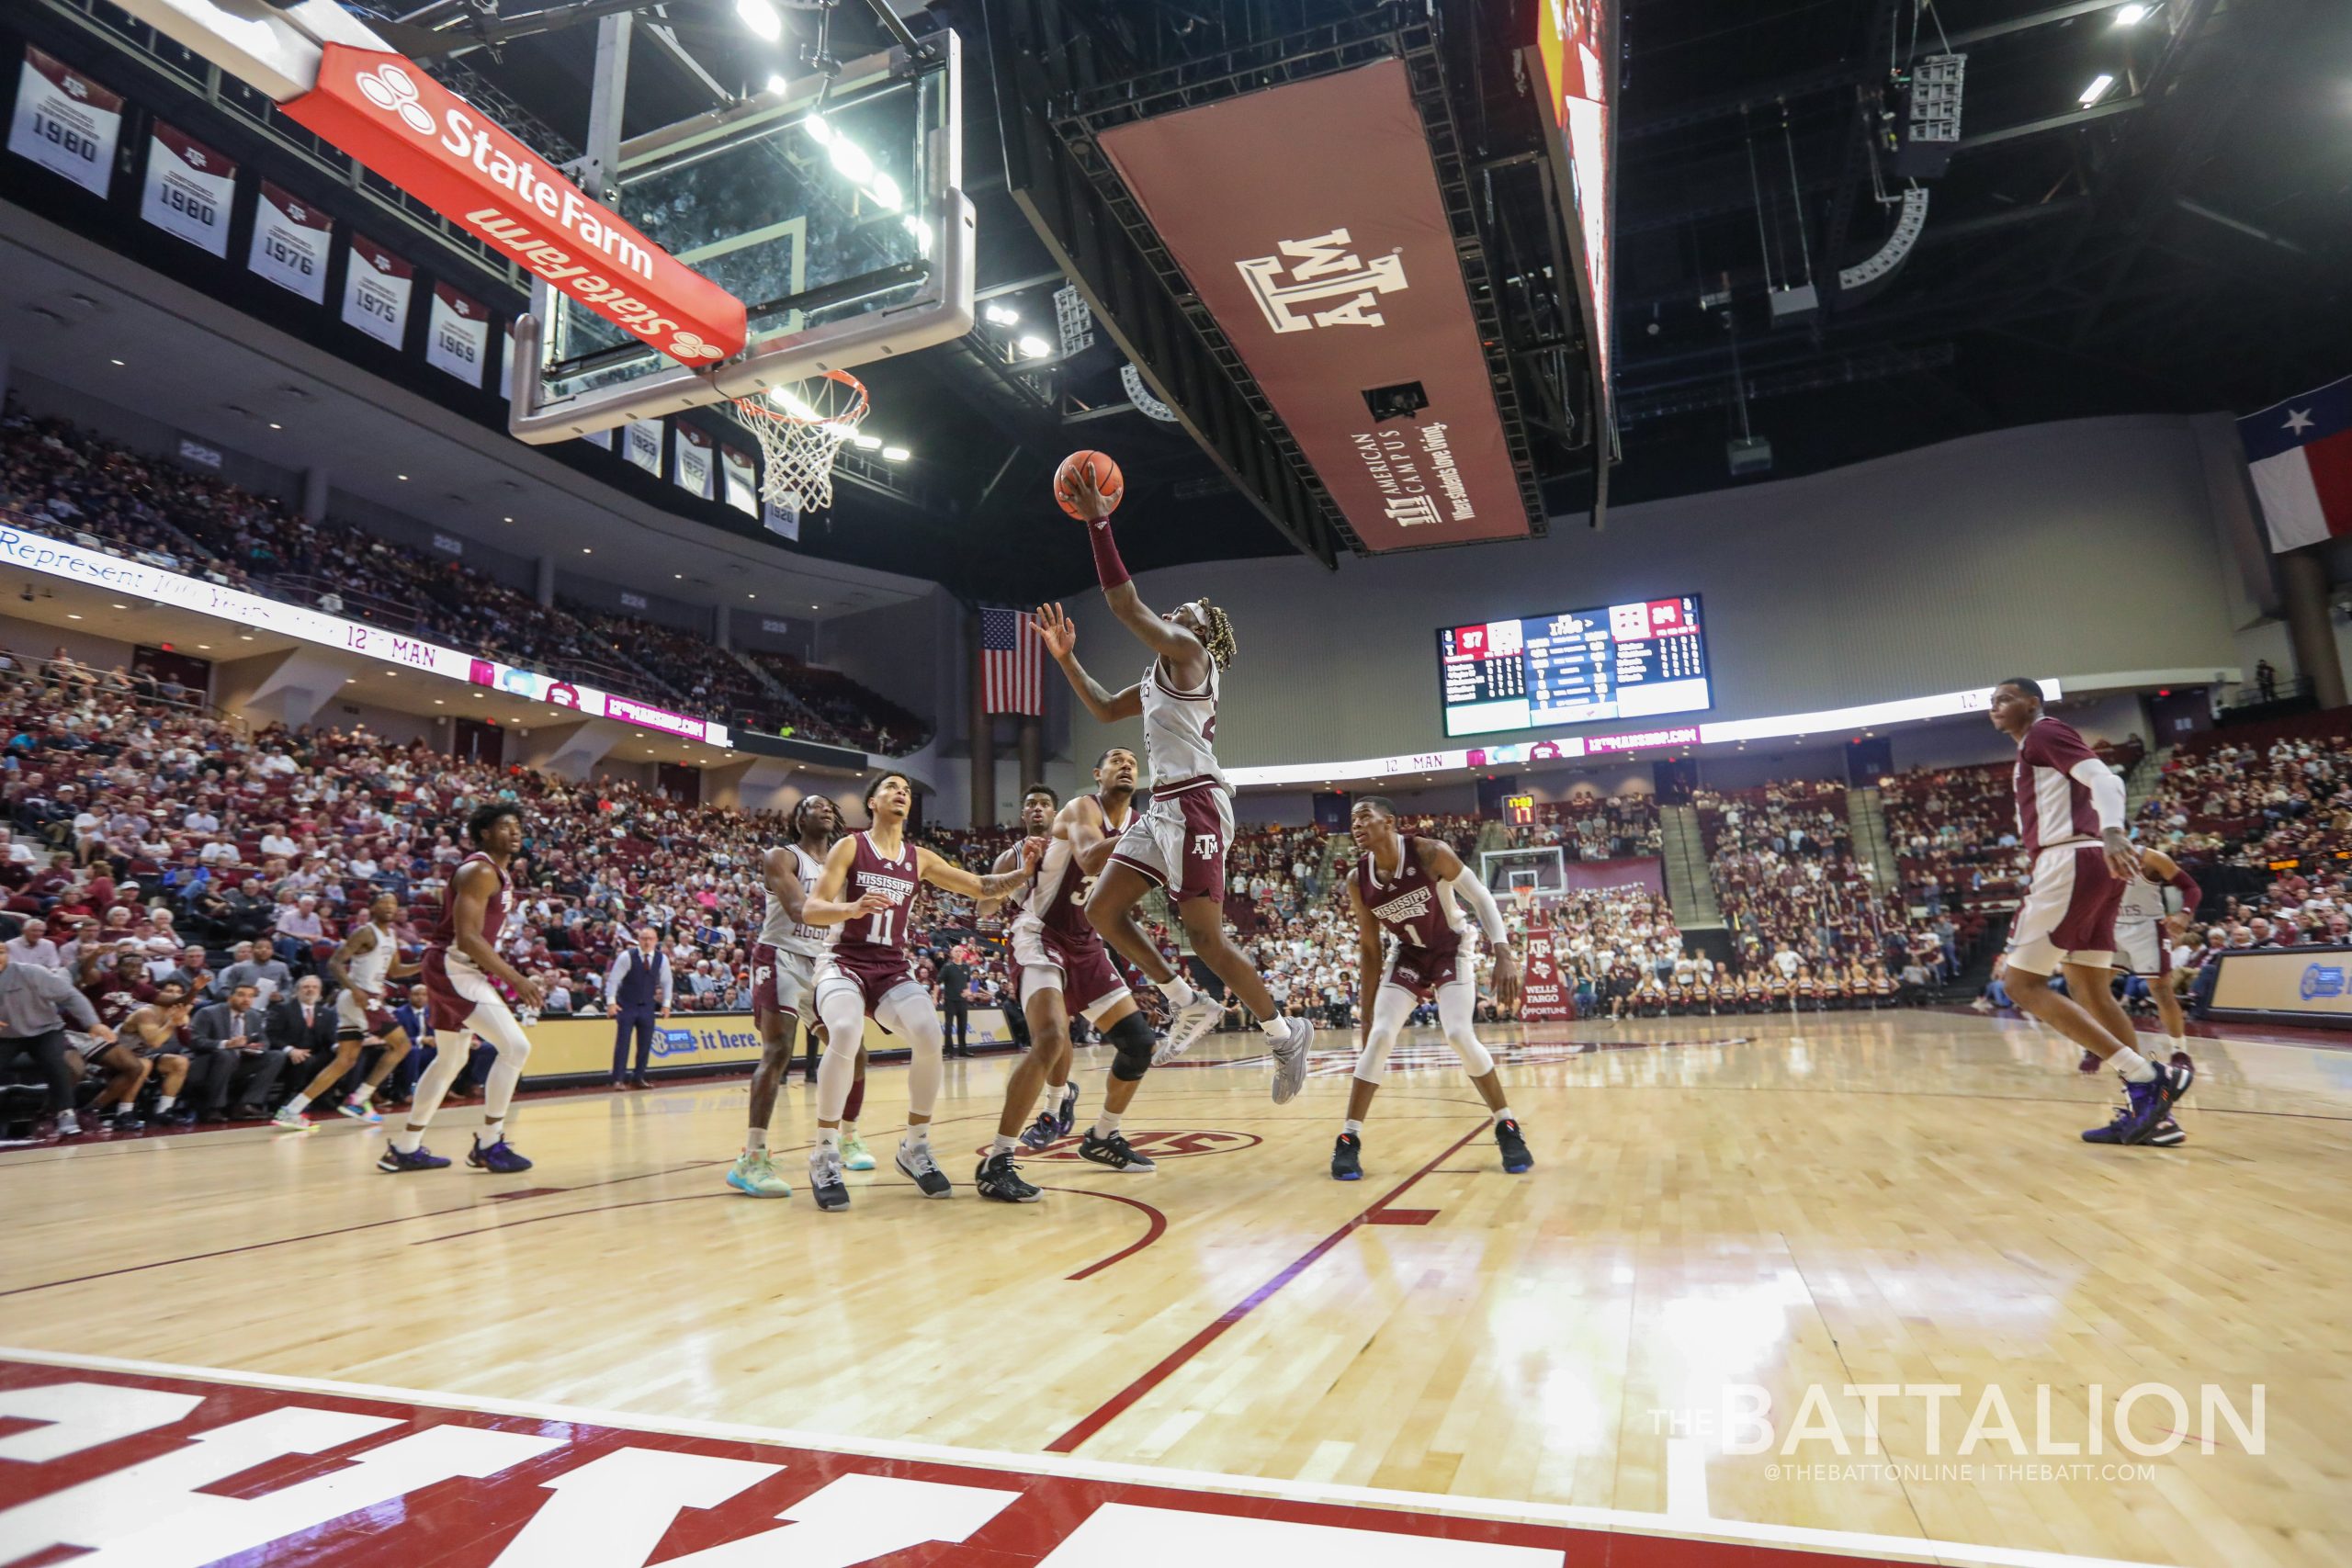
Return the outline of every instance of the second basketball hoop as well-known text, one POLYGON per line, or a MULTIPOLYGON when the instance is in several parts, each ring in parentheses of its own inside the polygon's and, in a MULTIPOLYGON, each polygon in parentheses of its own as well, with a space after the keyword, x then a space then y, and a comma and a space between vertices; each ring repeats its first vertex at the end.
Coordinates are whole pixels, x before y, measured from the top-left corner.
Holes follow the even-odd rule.
POLYGON ((759 443, 765 461, 761 488, 764 500, 796 513, 825 509, 832 503, 832 472, 842 446, 857 438, 870 404, 866 388, 846 370, 834 370, 762 395, 734 400, 739 417, 759 443))

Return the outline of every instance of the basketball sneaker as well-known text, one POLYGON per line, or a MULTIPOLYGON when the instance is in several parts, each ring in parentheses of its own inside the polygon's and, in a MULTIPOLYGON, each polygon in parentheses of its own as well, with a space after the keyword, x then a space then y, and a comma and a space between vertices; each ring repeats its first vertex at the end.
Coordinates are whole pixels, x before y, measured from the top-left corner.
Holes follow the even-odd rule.
POLYGON ((1008 1152, 988 1156, 979 1163, 975 1179, 976 1190, 985 1199, 1012 1203, 1036 1202, 1042 1196, 1041 1190, 1027 1182, 1019 1173, 1013 1163, 1012 1155, 1008 1152))
POLYGON ((353 1099, 346 1099, 335 1107, 337 1113, 368 1125, 380 1125, 383 1117, 371 1102, 362 1102, 353 1099))
POLYGON ((1286 1037, 1272 1045, 1275 1066, 1272 1086, 1272 1099, 1276 1104, 1287 1103, 1298 1093, 1306 1077, 1310 1047, 1316 1032, 1316 1026, 1311 1021, 1295 1015, 1285 1017, 1286 1037))
POLYGON ((2175 1119, 2167 1115, 2156 1127, 2143 1142, 2150 1146, 2171 1147, 2180 1146, 2186 1140, 2185 1133, 2175 1119))
POLYGON ((898 1169, 915 1182, 923 1197, 937 1199, 952 1198, 952 1184, 940 1169, 927 1142, 918 1144, 903 1139, 897 1149, 894 1162, 898 1169))
POLYGON ((1065 1085, 1061 1100, 1054 1118, 1057 1137, 1068 1137, 1074 1129, 1075 1114, 1080 1092, 1074 1083, 1065 1085))
POLYGON ((515 1174, 533 1168, 533 1162, 512 1148, 503 1135, 485 1145, 478 1134, 467 1160, 469 1167, 494 1174, 515 1174))
POLYGON ((1496 1138, 1500 1152, 1503 1168, 1507 1173, 1521 1174, 1532 1168, 1532 1158, 1516 1120, 1505 1120, 1496 1122, 1496 1138))
POLYGON ((2177 1053, 2174 1061, 2157 1067, 2155 1078, 2146 1083, 2125 1082, 2126 1103, 2106 1125, 2082 1133, 2083 1141, 2109 1145, 2137 1145, 2150 1142, 2169 1118, 2172 1107, 2189 1091, 2196 1073, 2185 1053, 2177 1053))
POLYGON ((1020 1141, 1024 1146, 1034 1151, 1044 1150, 1059 1136, 1058 1118, 1053 1110, 1040 1111, 1036 1118, 1021 1133, 1020 1141))
POLYGON ((301 1113, 293 1110, 289 1105, 279 1109, 271 1118, 271 1125, 277 1130, 307 1133, 312 1129, 312 1123, 301 1113))
POLYGON ((449 1158, 435 1156, 421 1145, 412 1153, 405 1153, 388 1143, 375 1168, 380 1172, 390 1174, 444 1168, 452 1163, 449 1158))
POLYGON ((1193 1001, 1175 1010, 1167 1036, 1156 1046, 1151 1060, 1153 1066, 1162 1066, 1184 1055, 1214 1028, 1223 1012, 1223 1003, 1203 993, 1196 993, 1193 1001))
POLYGON ((767 1151, 747 1151, 740 1155, 726 1177, 727 1186, 755 1198, 788 1198, 793 1192, 788 1181, 775 1168, 767 1151))
POLYGON ((1121 1132, 1115 1130, 1106 1136, 1098 1138, 1090 1129, 1081 1142, 1080 1153, 1081 1158, 1114 1170, 1133 1174, 1151 1174, 1157 1171, 1156 1162, 1134 1149, 1121 1132))
POLYGON ((853 1171, 870 1171, 876 1168, 876 1160, 861 1136, 853 1133, 843 1138, 841 1146, 841 1160, 844 1168, 853 1171))
POLYGON ((812 1196, 820 1211, 840 1211, 850 1207, 850 1196, 842 1178, 843 1163, 839 1152, 820 1145, 808 1155, 812 1196))
POLYGON ((1333 1179, 1341 1181, 1355 1181, 1361 1179, 1363 1172, 1360 1161, 1361 1141, 1357 1135, 1342 1132, 1336 1139, 1330 1163, 1330 1172, 1333 1179))

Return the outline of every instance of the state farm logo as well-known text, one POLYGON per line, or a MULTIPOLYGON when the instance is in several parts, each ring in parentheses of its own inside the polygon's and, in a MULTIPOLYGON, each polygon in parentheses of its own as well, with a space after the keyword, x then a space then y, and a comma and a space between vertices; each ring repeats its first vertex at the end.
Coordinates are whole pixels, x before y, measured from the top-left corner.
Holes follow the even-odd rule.
POLYGON ((358 75, 355 83, 359 92, 379 108, 396 115, 418 135, 432 135, 436 128, 433 117, 421 104, 421 94, 413 80, 398 65, 386 62, 358 75))
MULTIPOLYGON (((1126 1133, 1127 1141, 1136 1151, 1155 1160, 1237 1153, 1263 1142, 1257 1134, 1221 1130, 1149 1130, 1126 1133)), ((1034 1160, 1081 1163, 1080 1137, 1071 1136, 1022 1156, 1034 1160)), ((975 1153, 989 1155, 991 1146, 982 1145, 975 1153)))
POLYGON ((717 346, 707 343, 697 333, 681 331, 673 336, 667 351, 673 357, 682 360, 701 358, 713 359, 723 357, 723 351, 717 346))
POLYGON ((1276 254, 1235 263, 1274 333, 1283 333, 1340 325, 1381 327, 1385 320, 1376 308, 1378 295, 1408 288, 1399 251, 1366 263, 1352 251, 1349 230, 1338 228, 1310 239, 1279 242, 1276 254))

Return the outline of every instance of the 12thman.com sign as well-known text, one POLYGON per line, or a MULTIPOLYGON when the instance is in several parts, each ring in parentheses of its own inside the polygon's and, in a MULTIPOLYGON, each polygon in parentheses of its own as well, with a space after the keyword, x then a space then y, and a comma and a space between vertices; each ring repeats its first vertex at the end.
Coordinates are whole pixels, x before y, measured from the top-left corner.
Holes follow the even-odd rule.
POLYGON ((282 106, 285 112, 607 320, 683 364, 700 368, 742 350, 748 334, 743 302, 664 252, 613 212, 587 197, 528 148, 412 62, 398 55, 327 43, 314 89, 282 106))

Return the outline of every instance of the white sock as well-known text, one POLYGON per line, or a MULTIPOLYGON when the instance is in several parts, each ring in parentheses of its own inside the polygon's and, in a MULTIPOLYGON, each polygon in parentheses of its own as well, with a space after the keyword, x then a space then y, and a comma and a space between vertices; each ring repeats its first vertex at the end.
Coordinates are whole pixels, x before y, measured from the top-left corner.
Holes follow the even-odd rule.
POLYGON ((1361 1119, 1350 1118, 1343 1122, 1343 1134, 1361 1137, 1363 1123, 1361 1119))
POLYGON ((838 1153, 843 1132, 840 1127, 831 1128, 820 1127, 818 1137, 819 1148, 823 1151, 838 1153))
POLYGON ((288 1101, 284 1109, 288 1114, 300 1114, 311 1102, 311 1097, 305 1093, 298 1093, 288 1101))
POLYGON ((351 1098, 352 1103, 356 1106, 364 1107, 369 1104, 376 1090, 376 1086, 364 1083, 359 1089, 355 1092, 351 1098))
POLYGON ((1491 1113, 1497 1122, 1503 1122, 1515 1121, 1514 1113, 1506 1106, 1496 1110, 1491 1113))
POLYGON ((175 1102, 176 1096, 165 1094, 159 1096, 156 1105, 156 1114, 159 1116, 170 1111, 175 1102))
POLYGON ((476 1137, 477 1144, 485 1147, 494 1145, 503 1139, 503 1119, 496 1121, 487 1121, 476 1137))
POLYGON ((927 1146, 930 1124, 926 1123, 910 1123, 907 1127, 903 1142, 919 1146, 927 1146))
POLYGON ((1062 1086, 1057 1092, 1059 1100, 1065 1103, 1074 1101, 1078 1092, 1074 1083, 1069 1083, 1062 1086))
POLYGON ((844 1141, 856 1139, 857 1134, 857 1122, 846 1120, 840 1125, 840 1138, 844 1141))
POLYGON ((1179 1009, 1191 1005, 1195 998, 1193 991, 1186 979, 1180 975, 1166 981, 1154 983, 1171 1006, 1179 1009))
POLYGON ((1260 1027, 1268 1036, 1279 1041, 1286 1039, 1289 1032, 1288 1017, 1278 1012, 1273 1018, 1259 1021, 1260 1027))
POLYGON ((2107 1065, 2114 1068, 2126 1082, 2143 1083, 2154 1081, 2157 1070, 2132 1048, 2126 1045, 2109 1057, 2107 1065))
POLYGON ((1094 1137, 1098 1139, 1106 1138, 1118 1130, 1122 1120, 1122 1113, 1110 1111, 1106 1109, 1100 1112, 1091 1131, 1094 1137))
POLYGON ((745 1153, 760 1154, 766 1152, 768 1142, 768 1134, 765 1129, 754 1129, 748 1132, 745 1145, 745 1153))
POLYGON ((1016 1146, 1015 1138, 999 1134, 993 1140, 990 1153, 991 1156, 1011 1154, 1016 1146))

